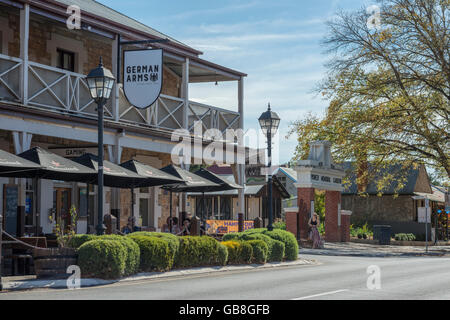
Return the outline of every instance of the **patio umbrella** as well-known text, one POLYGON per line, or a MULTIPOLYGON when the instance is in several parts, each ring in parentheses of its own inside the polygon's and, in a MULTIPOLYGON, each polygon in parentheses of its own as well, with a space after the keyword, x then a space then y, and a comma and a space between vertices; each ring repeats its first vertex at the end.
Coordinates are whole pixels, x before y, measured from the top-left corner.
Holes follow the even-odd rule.
MULTIPOLYGON (((243 187, 233 182, 223 178, 207 170, 208 169, 201 168, 195 172, 195 174, 211 181, 217 184, 218 184, 218 186, 209 188, 208 192, 221 191, 225 191, 237 189, 242 189, 243 187)), ((202 218, 205 216, 206 206, 205 191, 203 191, 202 194, 203 209, 202 212, 202 218)))
MULTIPOLYGON (((146 177, 146 182, 145 180, 144 186, 148 187, 155 186, 168 185, 176 183, 182 183, 183 180, 151 166, 140 162, 136 160, 130 160, 126 162, 119 165, 142 176, 146 177)), ((133 201, 131 201, 131 216, 135 215, 134 214, 134 210, 133 201)), ((131 195, 133 199, 134 188, 131 188, 131 195)))
MULTIPOLYGON (((104 176, 104 185, 109 187, 124 188, 133 188, 139 186, 145 186, 146 177, 142 176, 119 165, 117 165, 109 161, 104 160, 103 164, 104 176)), ((73 161, 77 163, 87 167, 93 170, 96 174, 94 178, 91 182, 93 184, 97 184, 98 180, 98 157, 89 153, 87 153, 73 160, 73 161)))
POLYGON ((120 166, 137 174, 146 178, 144 185, 148 187, 155 186, 167 185, 176 183, 180 183, 184 182, 184 180, 148 165, 135 160, 130 160, 126 162, 121 164, 120 166))
POLYGON ((7 152, 0 149, 0 175, 5 174, 9 176, 16 174, 20 176, 17 177, 34 177, 37 170, 42 168, 41 166, 35 163, 13 154, 7 152))
POLYGON ((36 147, 17 155, 36 164, 40 167, 39 169, 23 173, 17 172, 13 174, 7 174, 5 176, 25 178, 40 178, 52 180, 57 180, 81 182, 87 182, 93 179, 97 173, 97 172, 85 166, 50 152, 40 147, 36 147))
POLYGON ((216 190, 220 187, 220 185, 210 180, 204 178, 200 176, 176 166, 172 165, 168 165, 160 170, 184 180, 184 182, 177 184, 162 187, 170 191, 170 217, 172 217, 172 192, 206 192, 216 190))

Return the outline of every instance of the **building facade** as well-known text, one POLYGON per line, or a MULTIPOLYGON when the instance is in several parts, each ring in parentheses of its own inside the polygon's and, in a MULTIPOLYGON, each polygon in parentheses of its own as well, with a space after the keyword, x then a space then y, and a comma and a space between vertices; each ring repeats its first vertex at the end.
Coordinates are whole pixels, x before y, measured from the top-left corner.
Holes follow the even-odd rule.
MULTIPOLYGON (((97 66, 101 56, 105 66, 116 76, 123 67, 122 50, 143 49, 150 45, 120 45, 125 41, 167 39, 167 42, 151 44, 152 48, 163 48, 163 91, 156 102, 148 109, 137 109, 128 102, 122 90, 122 78, 117 79, 111 97, 105 107, 104 151, 106 159, 118 164, 134 159, 158 168, 172 163, 171 153, 177 142, 171 140, 171 134, 178 129, 187 129, 193 136, 194 122, 200 122, 204 130, 213 128, 220 130, 243 128, 244 98, 244 73, 221 66, 201 58, 201 52, 92 0, 22 1, 0 0, 0 148, 11 153, 19 154, 37 145, 65 157, 75 157, 87 152, 97 154, 97 112, 84 78, 89 71, 97 66), (189 97, 189 84, 209 82, 213 85, 217 81, 233 81, 237 83, 236 97, 237 105, 234 109, 221 108, 192 101, 189 97), (69 28, 67 22, 73 12, 68 7, 74 4, 81 8, 79 29, 69 28)), ((7 186, 19 186, 18 205, 24 208, 26 232, 47 234, 52 233, 55 226, 54 217, 66 215, 73 204, 78 210, 79 216, 77 228, 78 233, 92 232, 97 221, 96 186, 91 186, 88 191, 86 184, 60 181, 0 178, 0 203, 4 203, 4 193, 7 186)), ((158 187, 135 189, 133 195, 126 189, 105 188, 105 213, 120 209, 121 225, 125 225, 133 207, 139 226, 160 231, 169 213, 169 194, 158 187)), ((174 210, 179 211, 186 208, 185 196, 174 196, 173 201, 174 210)), ((243 166, 236 166, 241 185, 245 180, 243 166)), ((239 210, 244 210, 243 200, 239 210)))

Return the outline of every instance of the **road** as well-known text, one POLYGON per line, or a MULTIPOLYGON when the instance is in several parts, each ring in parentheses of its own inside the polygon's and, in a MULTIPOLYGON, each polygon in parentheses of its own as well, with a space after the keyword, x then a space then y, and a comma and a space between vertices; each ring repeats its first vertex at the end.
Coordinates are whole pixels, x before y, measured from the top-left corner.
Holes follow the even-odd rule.
POLYGON ((341 299, 450 299, 450 258, 418 257, 394 258, 345 257, 321 256, 302 256, 317 260, 322 264, 303 266, 268 269, 256 271, 225 272, 199 276, 188 276, 177 278, 115 284, 101 287, 82 288, 77 290, 58 290, 46 289, 21 292, 0 293, 0 300, 11 299, 58 299, 69 300, 85 299, 89 300, 104 299, 125 299, 214 300, 298 300, 341 299), (367 286, 368 273, 367 268, 373 265, 379 266, 381 288, 369 290, 367 286))

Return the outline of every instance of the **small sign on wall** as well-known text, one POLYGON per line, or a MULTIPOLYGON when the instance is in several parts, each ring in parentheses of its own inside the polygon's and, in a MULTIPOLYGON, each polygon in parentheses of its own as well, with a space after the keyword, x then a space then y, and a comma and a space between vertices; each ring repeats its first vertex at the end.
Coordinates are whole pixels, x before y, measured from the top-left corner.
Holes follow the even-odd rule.
POLYGON ((428 212, 426 212, 427 207, 418 207, 418 222, 421 223, 427 223, 425 222, 431 223, 431 208, 428 208, 428 212))

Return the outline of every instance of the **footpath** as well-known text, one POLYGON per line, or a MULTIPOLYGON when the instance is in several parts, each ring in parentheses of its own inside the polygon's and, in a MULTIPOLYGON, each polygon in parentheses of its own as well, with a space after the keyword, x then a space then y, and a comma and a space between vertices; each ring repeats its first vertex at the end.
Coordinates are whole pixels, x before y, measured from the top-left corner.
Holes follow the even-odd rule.
POLYGON ((300 255, 304 254, 313 255, 349 256, 374 257, 404 257, 413 256, 450 257, 450 245, 442 246, 434 246, 430 245, 427 252, 425 246, 410 246, 388 245, 367 244, 351 242, 345 243, 333 243, 325 242, 323 249, 300 248, 300 255))
MULTIPOLYGON (((263 265, 252 264, 250 265, 238 265, 207 267, 201 267, 186 269, 173 270, 166 272, 161 272, 141 273, 128 277, 117 280, 105 280, 101 279, 81 278, 80 288, 114 284, 135 281, 152 280, 197 275, 203 275, 231 271, 249 271, 273 268, 277 268, 318 264, 317 261, 309 259, 303 259, 300 257, 297 261, 267 263, 263 265)), ((18 277, 2 277, 3 288, 3 292, 18 290, 47 289, 68 289, 67 279, 38 279, 34 276, 22 276, 18 277)), ((0 300, 2 293, 0 292, 0 300)))

